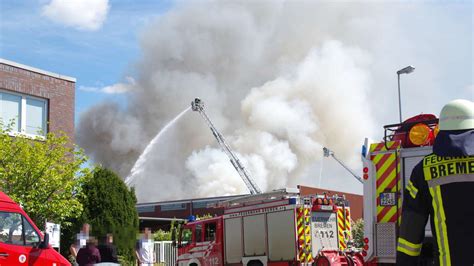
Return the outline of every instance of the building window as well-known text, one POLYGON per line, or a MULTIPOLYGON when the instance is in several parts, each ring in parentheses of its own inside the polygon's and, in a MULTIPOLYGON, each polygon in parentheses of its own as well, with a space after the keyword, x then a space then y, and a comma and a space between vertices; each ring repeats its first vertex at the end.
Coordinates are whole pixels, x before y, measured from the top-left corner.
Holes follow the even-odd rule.
POLYGON ((11 124, 13 133, 20 133, 25 134, 28 136, 45 136, 47 132, 47 100, 15 93, 0 91, 0 118, 4 124, 4 128, 11 124))
POLYGON ((5 127, 11 123, 12 129, 20 133, 21 127, 21 107, 22 97, 17 95, 6 93, 0 91, 0 117, 5 127))
POLYGON ((216 204, 220 201, 216 200, 206 200, 208 201, 203 201, 193 202, 193 209, 208 208, 208 207, 216 204))
POLYGON ((168 204, 163 204, 159 207, 161 207, 161 211, 171 211, 182 210, 186 210, 187 208, 186 203, 172 203, 168 204))
POLYGON ((137 208, 137 212, 140 213, 150 213, 155 212, 155 206, 151 205, 153 206, 138 206, 137 208))
POLYGON ((25 130, 27 134, 35 135, 36 134, 43 135, 46 131, 46 100, 35 99, 28 97, 26 99, 26 126, 25 130))

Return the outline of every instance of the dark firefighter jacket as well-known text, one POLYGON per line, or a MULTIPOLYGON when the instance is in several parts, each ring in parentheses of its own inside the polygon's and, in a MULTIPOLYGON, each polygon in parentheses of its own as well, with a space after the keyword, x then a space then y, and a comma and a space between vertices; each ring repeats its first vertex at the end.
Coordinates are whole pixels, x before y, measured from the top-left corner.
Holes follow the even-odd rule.
POLYGON ((426 224, 429 217, 434 241, 434 257, 435 265, 474 265, 474 130, 466 130, 462 131, 440 131, 435 141, 432 154, 425 157, 421 162, 416 165, 406 186, 404 193, 401 223, 397 248, 397 265, 418 265, 426 224))

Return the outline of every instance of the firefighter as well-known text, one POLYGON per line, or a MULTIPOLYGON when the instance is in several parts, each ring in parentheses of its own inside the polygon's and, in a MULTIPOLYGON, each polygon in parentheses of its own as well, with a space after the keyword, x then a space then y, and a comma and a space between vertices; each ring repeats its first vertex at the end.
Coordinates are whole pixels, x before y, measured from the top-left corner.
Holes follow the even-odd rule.
POLYGON ((424 237, 426 223, 429 216, 434 242, 433 249, 435 265, 474 265, 473 243, 474 239, 474 206, 473 202, 474 194, 474 103, 467 100, 455 100, 445 105, 441 111, 439 118, 439 131, 433 146, 433 153, 425 157, 413 170, 404 192, 402 215, 397 248, 397 265, 418 265, 420 261, 420 254, 424 237))

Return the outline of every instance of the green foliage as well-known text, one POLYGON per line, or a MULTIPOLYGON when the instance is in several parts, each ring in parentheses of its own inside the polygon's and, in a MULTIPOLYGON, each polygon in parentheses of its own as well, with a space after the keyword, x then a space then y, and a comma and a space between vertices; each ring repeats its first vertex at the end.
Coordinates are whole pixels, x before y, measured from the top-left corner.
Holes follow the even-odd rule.
POLYGON ((181 228, 184 222, 180 222, 176 220, 171 221, 171 226, 169 231, 167 231, 160 229, 153 233, 153 237, 154 241, 173 241, 173 239, 176 241, 181 228))
POLYGON ((160 229, 153 233, 153 239, 156 241, 171 241, 171 239, 172 231, 165 231, 160 229))
POLYGON ((123 256, 119 255, 118 256, 118 260, 120 265, 125 266, 135 266, 136 264, 136 259, 123 256))
POLYGON ((93 177, 84 184, 83 190, 85 195, 83 202, 84 210, 82 219, 91 225, 91 235, 99 238, 99 240, 103 240, 108 233, 112 233, 114 237, 114 242, 117 247, 118 252, 125 261, 132 260, 136 241, 136 234, 138 230, 138 215, 136 209, 136 198, 134 190, 127 187, 120 177, 113 172, 104 168, 98 167, 94 170, 93 177))
POLYGON ((82 194, 81 185, 90 175, 89 169, 81 166, 88 160, 82 150, 73 145, 65 134, 56 135, 52 133, 48 133, 45 138, 40 137, 33 139, 21 134, 14 134, 10 125, 4 125, 0 120, 0 189, 21 205, 37 225, 41 228, 46 220, 61 224, 63 228, 71 225, 70 219, 81 215, 82 205, 78 198, 82 194))
POLYGON ((356 221, 352 221, 352 227, 351 225, 352 231, 352 235, 354 243, 354 246, 357 248, 362 248, 364 245, 363 241, 364 235, 364 223, 363 219, 359 219, 356 221))
POLYGON ((209 219, 214 217, 212 215, 208 213, 209 214, 197 215, 196 216, 196 220, 204 220, 209 219))

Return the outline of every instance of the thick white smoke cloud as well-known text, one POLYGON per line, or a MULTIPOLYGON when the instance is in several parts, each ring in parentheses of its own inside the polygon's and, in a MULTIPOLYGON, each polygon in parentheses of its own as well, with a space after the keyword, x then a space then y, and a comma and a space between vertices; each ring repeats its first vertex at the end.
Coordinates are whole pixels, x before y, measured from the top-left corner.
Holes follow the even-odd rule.
MULTIPOLYGON (((325 42, 320 49, 313 49, 293 71, 266 83, 260 87, 253 88, 242 102, 242 115, 245 125, 235 133, 232 143, 235 148, 245 154, 243 156, 260 187, 265 190, 297 185, 304 170, 313 162, 321 159, 323 146, 327 145, 337 151, 342 158, 349 160, 356 156, 355 150, 361 145, 355 140, 365 138, 372 128, 370 111, 366 104, 369 92, 368 74, 364 67, 367 63, 366 55, 358 49, 344 47, 339 41, 325 42)), ((239 176, 233 172, 225 155, 217 149, 207 148, 193 154, 187 161, 187 167, 198 179, 198 196, 216 196, 225 193, 245 193, 246 189, 239 180, 239 176), (233 185, 231 191, 222 188, 230 179, 233 185)))
MULTIPOLYGON (((376 79, 387 75, 376 72, 386 68, 393 70, 399 66, 398 52, 381 45, 398 35, 396 24, 398 9, 394 6, 384 9, 374 5, 344 4, 328 2, 280 1, 240 2, 211 1, 203 3, 182 2, 160 17, 144 31, 141 42, 142 56, 134 65, 135 83, 129 85, 129 100, 126 107, 106 103, 93 107, 81 116, 77 134, 80 145, 98 162, 117 171, 125 178, 145 146, 165 124, 186 108, 195 97, 203 98, 209 116, 234 148, 261 188, 266 190, 299 184, 316 185, 319 169, 315 171, 314 164, 321 160, 323 146, 328 146, 352 167, 357 168, 359 164, 358 152, 365 136, 374 136, 375 130, 372 113, 381 118, 394 113, 396 100, 385 101, 396 96, 394 88, 378 87, 374 89, 371 73, 378 73, 376 79), (391 38, 380 38, 386 33, 391 38)), ((168 130, 153 148, 147 162, 133 184, 140 202, 243 193, 247 193, 246 187, 224 154, 218 148, 209 129, 196 113, 188 113, 168 130)), ((356 183, 333 175, 325 187, 354 191, 346 186, 356 183)))

